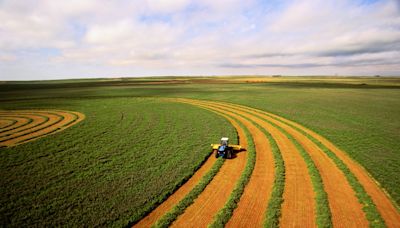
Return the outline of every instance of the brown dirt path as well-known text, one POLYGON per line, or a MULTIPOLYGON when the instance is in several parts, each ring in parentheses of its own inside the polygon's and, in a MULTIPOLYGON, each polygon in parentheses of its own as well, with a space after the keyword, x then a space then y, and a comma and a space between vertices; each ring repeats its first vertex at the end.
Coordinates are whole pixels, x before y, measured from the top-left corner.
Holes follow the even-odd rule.
MULTIPOLYGON (((395 205, 391 200, 389 196, 381 189, 377 181, 373 179, 371 175, 359 164, 355 161, 350 158, 346 153, 338 148, 332 143, 323 137, 316 133, 297 123, 283 118, 274 114, 262 111, 255 109, 249 108, 254 111, 263 113, 274 117, 278 119, 283 122, 288 123, 304 131, 319 141, 323 144, 340 158, 357 178, 360 183, 364 188, 367 193, 372 199, 383 219, 388 227, 399 227, 400 221, 400 214, 395 205)), ((239 107, 248 108, 244 106, 243 106, 239 107)))
MULTIPOLYGON (((21 113, 31 113, 30 118, 36 118, 35 113, 49 117, 49 121, 38 126, 16 133, 1 139, 0 146, 14 146, 18 144, 23 143, 34 140, 49 134, 53 134, 60 131, 65 129, 83 120, 86 117, 82 114, 77 112, 70 112, 57 110, 53 111, 46 111, 26 110, 21 111, 21 113), (55 115, 55 113, 64 117, 65 118, 61 120, 59 116, 55 115)), ((18 113, 18 111, 11 111, 11 113, 18 113)), ((15 131, 19 131, 16 128, 15 131)), ((14 130, 10 131, 14 133, 14 130)))
MULTIPOLYGON (((205 227, 212 222, 213 218, 216 214, 225 204, 228 198, 245 167, 247 156, 245 152, 237 153, 236 159, 227 160, 216 175, 194 202, 193 204, 188 207, 182 215, 178 217, 176 221, 170 227, 205 227)), ((237 130, 240 140, 240 144, 246 148, 247 146, 247 140, 243 131, 236 121, 228 117, 226 117, 237 130)))
MULTIPOLYGON (((280 226, 285 227, 316 227, 315 212, 315 195, 306 164, 293 143, 281 132, 276 128, 269 124, 245 112, 245 110, 241 111, 236 109, 232 109, 232 107, 223 105, 220 103, 214 103, 220 107, 223 106, 229 108, 232 112, 240 114, 252 120, 268 131, 276 141, 285 163, 285 187, 283 195, 284 201, 282 205, 282 216, 280 222, 280 226)), ((258 194, 262 194, 262 192, 258 192, 258 194)))
MULTIPOLYGON (((249 121, 242 117, 232 113, 229 114, 242 123, 250 132, 253 138, 256 152, 256 163, 250 179, 230 220, 226 225, 226 227, 262 227, 268 202, 272 191, 272 187, 274 183, 274 160, 268 138, 254 125, 249 121)), ((225 110, 227 114, 230 110, 220 109, 220 107, 207 103, 203 103, 199 102, 198 104, 203 104, 208 107, 212 107, 216 110, 221 111, 225 110)))
POLYGON ((216 160, 215 156, 211 155, 206 162, 199 168, 192 177, 166 200, 155 209, 152 212, 142 219, 136 224, 132 227, 151 227, 159 219, 166 213, 170 210, 188 194, 197 184, 201 179, 209 170, 212 167, 216 160))

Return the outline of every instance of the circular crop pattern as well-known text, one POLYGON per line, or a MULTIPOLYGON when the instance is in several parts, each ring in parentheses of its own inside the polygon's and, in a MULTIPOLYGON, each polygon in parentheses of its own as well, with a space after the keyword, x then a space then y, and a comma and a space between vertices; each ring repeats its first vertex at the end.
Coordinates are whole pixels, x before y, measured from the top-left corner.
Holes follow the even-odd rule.
POLYGON ((77 112, 57 110, 0 110, 0 147, 9 147, 24 143, 52 134, 59 132, 83 120, 85 116, 82 114, 77 112))

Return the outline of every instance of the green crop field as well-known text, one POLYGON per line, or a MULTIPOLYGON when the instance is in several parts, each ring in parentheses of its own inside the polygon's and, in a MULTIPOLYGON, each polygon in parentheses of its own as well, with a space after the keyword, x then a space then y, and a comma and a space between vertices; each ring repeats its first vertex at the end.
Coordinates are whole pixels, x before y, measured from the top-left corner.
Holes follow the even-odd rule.
POLYGON ((25 144, 9 148, 0 148, 1 190, 1 225, 17 227, 26 224, 37 226, 52 226, 56 225, 77 226, 81 224, 119 227, 134 223, 155 207, 189 178, 208 156, 210 151, 209 144, 218 141, 221 136, 228 135, 236 142, 236 132, 226 119, 212 112, 186 104, 171 102, 159 98, 176 97, 231 102, 267 111, 297 122, 322 135, 346 152, 372 175, 390 195, 396 203, 400 205, 400 181, 397 177, 400 169, 400 78, 325 78, 321 77, 289 78, 272 78, 254 83, 254 79, 244 77, 239 80, 230 77, 206 78, 166 78, 83 80, 40 82, 6 82, 0 84, 0 109, 58 109, 76 111, 86 114, 86 119, 80 123, 59 133, 25 144))
POLYGON ((2 225, 22 226, 24 223, 36 226, 71 225, 86 224, 91 226, 100 225, 123 226, 141 217, 166 197, 196 170, 209 154, 209 142, 218 142, 220 135, 231 135, 235 142, 236 133, 226 120, 215 114, 189 105, 164 102, 152 99, 116 98, 112 99, 77 99, 65 100, 61 99, 39 100, 32 102, 2 102, 2 108, 62 108, 79 111, 86 114, 86 120, 76 126, 66 130, 61 134, 52 135, 36 141, 7 149, 1 149, 1 205, 2 225))

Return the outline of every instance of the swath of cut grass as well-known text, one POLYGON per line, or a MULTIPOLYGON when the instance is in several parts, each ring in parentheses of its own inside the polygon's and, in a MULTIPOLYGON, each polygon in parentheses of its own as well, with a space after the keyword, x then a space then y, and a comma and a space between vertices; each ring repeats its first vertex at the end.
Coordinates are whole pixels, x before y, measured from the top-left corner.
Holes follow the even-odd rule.
MULTIPOLYGON (((322 143, 301 129, 287 122, 281 120, 273 116, 266 114, 276 120, 284 123, 295 129, 300 132, 312 141, 319 147, 333 160, 336 165, 344 174, 347 180, 353 189, 356 193, 356 196, 363 207, 363 211, 364 211, 369 222, 371 227, 378 227, 376 228, 386 227, 385 223, 372 200, 358 180, 340 158, 322 143)), ((325 216, 322 221, 326 221, 325 216)), ((294 139, 293 142, 298 144, 294 139)), ((289 134, 288 137, 292 137, 289 134)), ((282 129, 283 132, 287 133, 282 129)), ((312 172, 316 175, 317 173, 312 172)), ((279 128, 279 126, 275 125, 279 128)), ((318 176, 320 177, 318 172, 318 176)), ((325 199, 322 200, 325 201, 325 199)))
POLYGON ((167 227, 175 221, 178 216, 182 214, 187 207, 191 205, 194 201, 206 187, 211 181, 218 172, 222 166, 224 162, 224 159, 220 158, 219 158, 212 167, 207 173, 195 187, 176 205, 168 212, 157 221, 152 227, 157 228, 165 228, 167 227))
MULTIPOLYGON (((234 209, 236 208, 241 196, 242 196, 245 187, 249 181, 253 170, 254 170, 256 158, 255 148, 254 144, 253 139, 247 128, 241 123, 238 120, 238 124, 239 124, 243 130, 248 143, 247 154, 248 152, 246 165, 244 170, 234 189, 230 195, 228 201, 224 206, 215 216, 212 222, 209 226, 211 228, 222 228, 229 220, 232 216, 234 209)), ((231 117, 234 119, 236 118, 231 117)))

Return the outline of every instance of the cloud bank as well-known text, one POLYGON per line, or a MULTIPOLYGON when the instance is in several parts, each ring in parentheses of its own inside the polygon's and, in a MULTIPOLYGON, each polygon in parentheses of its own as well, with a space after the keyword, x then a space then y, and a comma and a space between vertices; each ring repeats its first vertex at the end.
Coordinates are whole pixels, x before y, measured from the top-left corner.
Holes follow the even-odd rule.
POLYGON ((380 1, 364 0, 347 1, 343 0, 287 0, 283 1, 231 0, 205 0, 201 1, 179 0, 116 1, 98 0, 75 0, 65 1, 43 0, 1 0, 0 8, 0 79, 5 80, 54 79, 60 78, 162 75, 284 74, 297 75, 327 75, 331 74, 348 75, 400 75, 400 3, 396 0, 384 0, 380 1))

